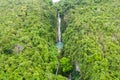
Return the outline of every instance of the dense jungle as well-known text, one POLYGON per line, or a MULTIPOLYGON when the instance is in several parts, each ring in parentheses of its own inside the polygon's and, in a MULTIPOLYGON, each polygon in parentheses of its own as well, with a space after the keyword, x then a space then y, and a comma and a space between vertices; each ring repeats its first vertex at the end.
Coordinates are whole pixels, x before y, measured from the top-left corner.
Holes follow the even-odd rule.
POLYGON ((1 0, 0 3, 0 80, 120 80, 120 0, 61 0, 57 3, 52 4, 52 0, 1 0), (56 47, 57 39, 57 29, 58 23, 57 14, 60 13, 61 21, 61 32, 63 47, 60 53, 56 47), (56 71, 58 67, 58 63, 60 63, 58 73, 56 76, 56 71))

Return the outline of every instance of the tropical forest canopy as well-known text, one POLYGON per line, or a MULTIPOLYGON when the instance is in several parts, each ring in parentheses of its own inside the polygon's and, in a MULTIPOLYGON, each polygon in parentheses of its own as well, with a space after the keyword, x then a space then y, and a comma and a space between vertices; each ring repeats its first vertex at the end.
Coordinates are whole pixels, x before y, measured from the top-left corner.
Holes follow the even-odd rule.
POLYGON ((52 0, 2 0, 0 3, 0 80, 66 80, 71 74, 71 80, 120 80, 120 4, 120 0, 62 0, 56 4, 52 4, 52 0), (62 41, 64 44, 63 48, 60 55, 56 47, 57 25, 58 25, 57 18, 57 13, 59 12, 62 19, 62 25, 61 29, 62 35, 62 41), (57 75, 55 74, 56 72, 58 62, 60 62, 60 67, 57 75), (76 67, 78 67, 79 71, 76 70, 76 67))

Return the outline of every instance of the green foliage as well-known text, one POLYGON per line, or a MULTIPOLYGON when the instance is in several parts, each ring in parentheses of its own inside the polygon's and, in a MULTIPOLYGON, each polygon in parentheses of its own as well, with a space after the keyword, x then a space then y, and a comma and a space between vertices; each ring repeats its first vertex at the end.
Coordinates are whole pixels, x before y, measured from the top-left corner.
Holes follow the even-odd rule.
POLYGON ((66 78, 60 75, 58 76, 55 75, 55 69, 56 71, 58 61, 57 60, 57 56, 58 54, 57 49, 55 46, 56 31, 55 29, 57 21, 56 20, 56 10, 50 7, 49 3, 47 4, 46 5, 47 2, 43 0, 4 0, 0 2, 0 33, 0 59, 0 79, 3 80, 66 80, 66 78))
MULTIPOLYGON (((80 74, 80 76, 79 76, 81 80, 119 80, 120 78, 120 67, 119 69, 120 63, 120 41, 119 36, 120 38, 120 12, 120 7, 119 0, 115 1, 113 0, 109 1, 103 0, 84 0, 78 5, 76 4, 74 8, 72 8, 68 9, 63 19, 64 20, 66 21, 66 25, 67 25, 66 29, 63 34, 64 48, 63 52, 65 57, 70 59, 73 63, 77 61, 79 62, 80 74)), ((75 76, 74 73, 73 76, 75 76)))
POLYGON ((120 78, 120 39, 120 1, 118 0, 61 0, 60 3, 52 5, 51 0, 2 0, 0 3, 0 61, 0 79, 3 80, 67 80, 63 75, 68 76, 70 71, 72 75, 72 80, 119 80, 120 78), (64 29, 62 36, 63 41, 64 45, 62 53, 62 57, 60 60, 60 65, 61 71, 58 72, 60 73, 57 77, 55 74, 57 67, 58 61, 57 56, 60 55, 55 45, 56 39, 56 32, 57 20, 56 13, 57 15, 56 9, 58 9, 61 14, 62 18, 62 22, 65 23, 61 26, 65 26, 62 30, 64 29), (81 72, 76 72, 74 66, 77 61, 81 72))
POLYGON ((61 67, 63 72, 66 72, 72 70, 72 65, 70 63, 70 59, 65 57, 63 57, 60 61, 61 67))

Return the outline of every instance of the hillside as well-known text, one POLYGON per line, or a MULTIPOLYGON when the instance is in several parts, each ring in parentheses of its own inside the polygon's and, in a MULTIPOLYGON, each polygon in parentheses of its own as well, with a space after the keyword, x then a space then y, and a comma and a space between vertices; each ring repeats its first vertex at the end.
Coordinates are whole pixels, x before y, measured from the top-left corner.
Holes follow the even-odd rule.
POLYGON ((0 79, 3 80, 48 80, 60 79, 65 80, 65 78, 61 76, 57 76, 56 78, 55 72, 57 65, 57 48, 55 47, 56 37, 56 30, 55 28, 57 23, 56 16, 56 10, 52 9, 48 3, 43 0, 2 0, 0 3, 0 54, 0 79))
POLYGON ((73 80, 120 80, 120 41, 120 0, 62 0, 58 3, 53 5, 50 0, 2 0, 0 3, 0 66, 0 80, 67 80, 68 76, 73 80), (60 17, 62 18, 62 26, 61 30, 62 34, 62 41, 64 45, 60 55, 56 47, 57 25, 58 25, 57 18, 57 13, 60 13, 60 17), (59 61, 60 63, 60 67, 57 75, 55 74, 57 67, 59 61))
MULTIPOLYGON (((66 28, 64 31, 63 36, 63 40, 65 44, 64 47, 63 51, 64 57, 65 57, 71 60, 72 65, 75 65, 76 61, 79 66, 80 70, 80 77, 76 77, 76 75, 73 75, 77 72, 72 71, 73 76, 73 80, 120 80, 120 57, 120 12, 120 2, 119 0, 99 1, 96 0, 96 2, 92 0, 91 1, 87 0, 77 3, 72 3, 71 1, 71 5, 67 5, 68 7, 68 9, 66 10, 62 10, 65 9, 63 4, 62 7, 64 8, 62 9, 61 10, 62 14, 64 11, 64 15, 63 19, 66 23, 66 28), (75 6, 74 4, 75 4, 77 5, 75 6)), ((75 0, 70 0, 73 1, 75 0)))

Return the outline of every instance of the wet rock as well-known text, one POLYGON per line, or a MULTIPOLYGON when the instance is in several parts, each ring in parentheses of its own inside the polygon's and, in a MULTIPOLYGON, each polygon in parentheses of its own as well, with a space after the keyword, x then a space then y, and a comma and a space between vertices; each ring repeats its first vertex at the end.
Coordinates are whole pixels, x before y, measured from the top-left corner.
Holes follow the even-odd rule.
POLYGON ((13 50, 13 52, 17 54, 21 53, 24 49, 24 46, 20 45, 21 44, 16 44, 13 50))
POLYGON ((76 60, 75 66, 75 70, 78 72, 80 72, 80 69, 77 61, 76 60))
POLYGON ((68 80, 72 80, 72 76, 70 72, 68 79, 68 80))

